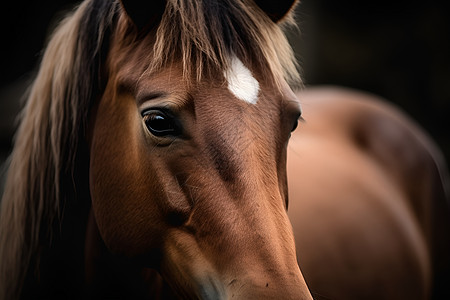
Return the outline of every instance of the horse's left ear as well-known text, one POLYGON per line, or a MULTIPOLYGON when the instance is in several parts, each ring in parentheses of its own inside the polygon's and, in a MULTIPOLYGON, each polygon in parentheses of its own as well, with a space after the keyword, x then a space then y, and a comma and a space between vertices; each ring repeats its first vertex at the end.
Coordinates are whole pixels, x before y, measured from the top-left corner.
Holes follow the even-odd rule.
POLYGON ((161 19, 165 9, 166 5, 166 0, 120 0, 121 3, 127 14, 132 21, 137 27, 140 30, 147 28, 151 28, 157 25, 161 19))
POLYGON ((281 21, 293 8, 295 8, 296 4, 300 2, 299 0, 255 0, 255 3, 269 16, 272 21, 277 22, 281 21))

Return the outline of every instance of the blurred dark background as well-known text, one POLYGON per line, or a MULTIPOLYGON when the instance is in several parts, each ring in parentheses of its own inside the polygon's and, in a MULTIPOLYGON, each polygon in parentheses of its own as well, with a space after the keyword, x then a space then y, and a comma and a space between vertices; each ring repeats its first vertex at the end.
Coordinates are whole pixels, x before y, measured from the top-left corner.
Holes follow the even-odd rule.
POLYGON ((301 32, 301 41, 296 37, 295 48, 301 63, 305 80, 307 85, 329 84, 355 88, 382 96, 401 108, 426 129, 443 151, 448 161, 450 160, 450 137, 448 133, 450 108, 450 11, 445 1, 418 1, 394 0, 390 1, 324 0, 302 0, 297 10, 297 18, 301 32))
MULTIPOLYGON (((427 130, 450 160, 450 138, 446 131, 449 126, 448 115, 450 111, 450 12, 443 1, 416 1, 394 0, 390 1, 322 0, 302 0, 297 10, 297 17, 301 34, 292 34, 292 40, 303 69, 303 75, 307 85, 331 84, 355 88, 379 95, 398 105, 427 130)), ((1 32, 0 79, 0 161, 4 160, 10 150, 12 136, 15 126, 15 118, 20 106, 20 99, 32 77, 49 33, 54 26, 78 1, 57 1, 44 0, 40 1, 9 1, 3 4, 3 10, 0 28, 1 32)))

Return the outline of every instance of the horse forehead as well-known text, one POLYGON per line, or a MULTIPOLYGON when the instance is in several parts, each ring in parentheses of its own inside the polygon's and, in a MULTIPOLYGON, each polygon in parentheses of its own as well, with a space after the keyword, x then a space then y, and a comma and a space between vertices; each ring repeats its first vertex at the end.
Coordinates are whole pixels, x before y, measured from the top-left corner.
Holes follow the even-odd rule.
POLYGON ((230 59, 229 70, 224 71, 224 75, 227 81, 228 85, 228 90, 237 98, 243 101, 252 104, 257 104, 260 89, 259 82, 255 78, 250 70, 244 65, 240 59, 233 55, 230 59))

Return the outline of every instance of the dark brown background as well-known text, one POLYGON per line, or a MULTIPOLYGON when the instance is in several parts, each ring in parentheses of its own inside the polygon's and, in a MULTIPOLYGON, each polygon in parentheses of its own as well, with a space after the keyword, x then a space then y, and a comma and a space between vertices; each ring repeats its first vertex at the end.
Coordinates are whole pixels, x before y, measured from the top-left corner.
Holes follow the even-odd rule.
MULTIPOLYGON (((450 124, 448 116, 450 112, 450 13, 446 8, 444 1, 408 1, 402 0, 384 1, 328 0, 303 0, 297 11, 297 18, 301 32, 301 40, 299 34, 292 34, 292 40, 302 65, 305 81, 308 85, 327 84, 341 85, 356 88, 377 94, 400 106, 425 128, 437 142, 449 160, 450 154, 450 139, 447 129, 450 124)), ((35 69, 50 29, 76 1, 60 1, 43 0, 41 1, 12 1, 2 4, 0 62, 0 163, 10 151, 11 139, 15 125, 14 119, 20 105, 19 99, 35 69)))

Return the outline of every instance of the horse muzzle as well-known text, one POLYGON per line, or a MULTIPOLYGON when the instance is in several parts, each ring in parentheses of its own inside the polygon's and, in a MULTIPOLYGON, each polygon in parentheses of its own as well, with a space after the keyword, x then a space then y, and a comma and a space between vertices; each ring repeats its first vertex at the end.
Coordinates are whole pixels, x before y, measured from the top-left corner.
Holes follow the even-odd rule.
POLYGON ((278 266, 265 266, 262 262, 246 263, 254 259, 247 260, 248 253, 243 253, 243 257, 234 258, 228 258, 225 248, 222 253, 215 253, 215 260, 211 258, 206 249, 200 248, 196 238, 188 232, 181 230, 175 230, 167 236, 165 252, 160 268, 161 274, 178 296, 185 299, 312 299, 296 262, 289 271, 286 267, 278 266), (237 265, 236 261, 243 261, 237 265))

